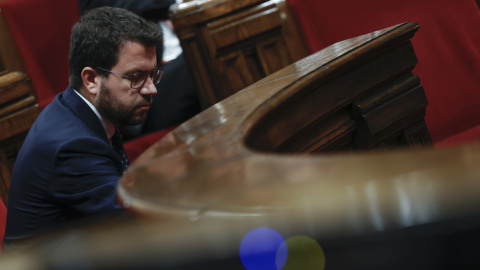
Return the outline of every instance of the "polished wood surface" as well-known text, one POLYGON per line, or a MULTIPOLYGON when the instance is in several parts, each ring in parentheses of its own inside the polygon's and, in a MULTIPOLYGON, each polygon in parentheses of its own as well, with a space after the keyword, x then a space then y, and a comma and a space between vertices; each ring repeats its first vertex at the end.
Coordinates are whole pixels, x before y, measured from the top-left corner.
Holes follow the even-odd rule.
MULTIPOLYGON (((279 152, 306 153, 329 151, 347 151, 385 146, 410 145, 414 147, 428 147, 429 137, 423 121, 426 102, 417 78, 408 73, 416 64, 409 40, 418 29, 418 24, 406 23, 339 43, 287 67, 215 105, 182 125, 145 152, 125 174, 119 187, 120 199, 128 209, 149 216, 189 215, 193 210, 205 215, 220 213, 225 216, 233 216, 276 208, 276 203, 267 196, 262 197, 266 201, 258 201, 245 199, 232 200, 231 190, 245 189, 248 182, 255 186, 259 176, 269 179, 289 183, 294 180, 277 178, 281 175, 295 177, 298 165, 295 158, 278 154, 279 152), (406 139, 407 130, 413 130, 406 139), (273 175, 264 175, 271 170, 273 175), (394 66, 392 72, 388 65, 394 66), (289 168, 290 172, 280 169, 289 168), (373 114, 373 120, 368 119, 373 114)), ((317 162, 318 170, 314 172, 307 169, 311 177, 324 174, 322 167, 323 158, 311 157, 306 163, 317 162)))
POLYGON ((197 0, 173 5, 171 9, 171 19, 180 42, 189 68, 195 79, 198 95, 203 108, 207 108, 242 89, 286 66, 308 55, 308 49, 286 0, 244 0, 240 1, 228 0, 197 0))
POLYGON ((20 72, 5 72, 0 75, 0 169, 0 195, 6 206, 8 199, 8 193, 13 165, 19 150, 28 131, 38 115, 39 111, 30 81, 24 73, 20 72))

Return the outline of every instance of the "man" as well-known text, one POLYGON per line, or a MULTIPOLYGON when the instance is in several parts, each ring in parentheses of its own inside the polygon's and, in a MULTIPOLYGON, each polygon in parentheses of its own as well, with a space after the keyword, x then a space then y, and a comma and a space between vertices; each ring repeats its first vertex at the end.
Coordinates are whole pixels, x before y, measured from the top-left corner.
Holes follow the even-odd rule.
POLYGON ((163 71, 157 68, 156 47, 163 43, 162 31, 160 27, 124 9, 104 7, 92 10, 83 16, 80 21, 73 27, 70 48, 70 86, 56 97, 41 113, 31 128, 18 155, 13 171, 8 204, 7 223, 4 245, 7 249, 55 225, 83 217, 114 215, 123 211, 115 199, 116 184, 128 165, 116 128, 117 125, 134 125, 144 121, 152 103, 152 98, 157 92, 155 85, 160 79, 163 71))
POLYGON ((168 12, 171 5, 180 0, 144 0, 140 1, 134 0, 78 0, 78 4, 80 16, 91 9, 106 6, 122 8, 126 9, 146 19, 159 23, 162 28, 164 36, 164 40, 162 52, 157 48, 157 63, 162 63, 165 70, 163 76, 162 81, 157 86, 158 94, 153 97, 154 102, 144 123, 133 126, 119 126, 120 130, 125 140, 135 138, 141 135, 176 126, 186 121, 199 113, 202 109, 195 88, 194 80, 187 67, 178 38, 173 32, 168 12))
POLYGON ((157 86, 158 93, 154 98, 154 102, 152 106, 145 122, 139 125, 125 127, 120 125, 121 132, 125 139, 130 139, 135 138, 141 135, 176 126, 184 122, 200 112, 201 110, 200 102, 195 90, 194 80, 188 69, 177 37, 173 32, 168 20, 170 6, 177 1, 174 0, 78 0, 79 11, 81 16, 88 10, 104 6, 109 6, 127 9, 144 18, 159 23, 163 30, 164 38, 163 49, 157 49, 157 64, 164 63, 164 73, 161 81, 157 86))

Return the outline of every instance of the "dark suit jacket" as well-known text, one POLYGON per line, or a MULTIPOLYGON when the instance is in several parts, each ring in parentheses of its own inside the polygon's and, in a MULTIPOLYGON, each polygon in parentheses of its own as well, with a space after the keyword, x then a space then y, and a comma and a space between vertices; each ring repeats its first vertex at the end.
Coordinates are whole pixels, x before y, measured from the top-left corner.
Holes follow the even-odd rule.
POLYGON ((118 205, 115 195, 116 184, 123 172, 119 155, 113 150, 103 127, 99 119, 87 104, 76 94, 72 88, 68 87, 65 91, 56 96, 53 102, 43 110, 31 128, 18 155, 13 171, 9 196, 5 242, 24 239, 42 230, 76 218, 97 215, 104 215, 122 212, 122 208, 118 205))

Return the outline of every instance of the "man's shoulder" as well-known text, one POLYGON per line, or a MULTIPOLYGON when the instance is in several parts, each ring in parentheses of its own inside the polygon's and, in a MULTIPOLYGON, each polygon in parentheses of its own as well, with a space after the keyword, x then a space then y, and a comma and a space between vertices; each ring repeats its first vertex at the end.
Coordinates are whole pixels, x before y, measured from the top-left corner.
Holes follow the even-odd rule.
POLYGON ((65 91, 58 94, 54 99, 40 114, 33 125, 30 131, 35 140, 42 138, 48 139, 48 135, 52 138, 58 138, 64 141, 76 136, 97 137, 103 129, 97 117, 84 101, 69 87, 65 91))
POLYGON ((92 124, 87 121, 99 121, 94 114, 90 120, 86 117, 79 118, 74 110, 62 101, 64 92, 58 95, 40 114, 30 129, 29 133, 25 139, 17 160, 26 160, 30 161, 33 159, 38 160, 39 156, 47 160, 53 160, 57 151, 65 144, 72 144, 76 138, 81 138, 82 143, 89 139, 95 141, 107 143, 100 135, 99 131, 92 129, 92 124))
POLYGON ((59 103, 58 96, 54 101, 45 108, 40 114, 33 125, 30 131, 29 137, 32 137, 36 140, 46 139, 54 137, 65 138, 86 132, 88 131, 86 123, 76 116, 74 112, 60 102, 59 103))

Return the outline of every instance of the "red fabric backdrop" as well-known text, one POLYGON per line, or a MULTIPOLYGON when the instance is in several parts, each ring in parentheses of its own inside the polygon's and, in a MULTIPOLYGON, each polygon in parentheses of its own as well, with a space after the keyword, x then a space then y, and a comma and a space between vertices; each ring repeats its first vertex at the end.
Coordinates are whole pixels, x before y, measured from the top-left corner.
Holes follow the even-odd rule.
POLYGON ((25 67, 28 75, 34 85, 39 106, 42 110, 47 104, 51 102, 56 94, 62 91, 67 87, 69 70, 68 61, 69 48, 71 28, 79 18, 78 7, 77 1, 71 0, 8 0, 0 3, 1 11, 13 36, 25 67))
POLYGON ((343 40, 408 21, 420 23, 420 29, 412 40, 419 63, 413 72, 419 76, 429 101, 426 114, 426 121, 433 140, 437 142, 452 135, 476 127, 480 122, 480 14, 479 9, 474 0, 349 0, 324 1, 314 0, 288 0, 300 24, 303 31, 311 52, 315 52, 339 41, 343 40))

